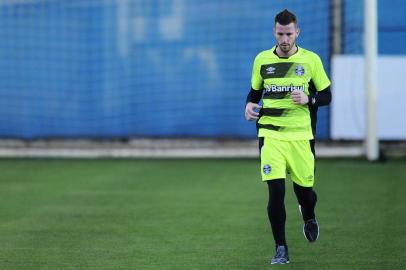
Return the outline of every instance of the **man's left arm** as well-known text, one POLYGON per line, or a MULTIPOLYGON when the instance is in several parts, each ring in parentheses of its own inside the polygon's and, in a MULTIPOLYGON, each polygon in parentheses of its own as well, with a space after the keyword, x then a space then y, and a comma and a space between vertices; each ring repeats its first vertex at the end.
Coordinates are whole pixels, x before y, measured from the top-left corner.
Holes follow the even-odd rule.
POLYGON ((332 97, 330 87, 329 85, 328 87, 322 90, 323 91, 318 91, 314 94, 310 93, 311 94, 307 95, 303 92, 299 90, 296 90, 292 92, 291 96, 294 103, 299 105, 303 105, 308 104, 313 107, 324 106, 329 105, 331 101, 332 97))
POLYGON ((323 106, 329 105, 331 102, 332 96, 331 92, 330 87, 329 85, 328 87, 320 91, 318 91, 314 94, 310 93, 310 94, 308 97, 308 101, 309 105, 314 107, 323 106))
POLYGON ((308 102, 309 106, 316 107, 321 106, 325 106, 330 104, 332 97, 331 91, 330 87, 331 83, 324 69, 323 64, 319 56, 315 55, 314 63, 314 67, 312 79, 316 91, 310 91, 309 98, 308 102))

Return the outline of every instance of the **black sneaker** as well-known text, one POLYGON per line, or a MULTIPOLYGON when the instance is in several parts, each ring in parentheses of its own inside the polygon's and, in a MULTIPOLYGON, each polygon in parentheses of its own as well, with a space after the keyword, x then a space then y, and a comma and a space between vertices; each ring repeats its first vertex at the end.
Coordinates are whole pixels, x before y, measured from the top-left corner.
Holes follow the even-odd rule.
POLYGON ((306 221, 305 222, 303 228, 303 232, 306 238, 309 242, 313 242, 317 240, 319 235, 319 227, 318 223, 316 219, 310 219, 306 221))
POLYGON ((271 264, 285 264, 289 263, 288 249, 287 246, 278 245, 280 246, 276 246, 276 252, 275 256, 271 259, 271 264))
MULTIPOLYGON (((306 239, 310 242, 314 242, 318 239, 319 233, 319 226, 317 221, 314 217, 314 219, 310 219, 305 221, 303 227, 303 233, 306 239)), ((299 208, 301 215, 302 213, 301 205, 299 205, 299 208)))

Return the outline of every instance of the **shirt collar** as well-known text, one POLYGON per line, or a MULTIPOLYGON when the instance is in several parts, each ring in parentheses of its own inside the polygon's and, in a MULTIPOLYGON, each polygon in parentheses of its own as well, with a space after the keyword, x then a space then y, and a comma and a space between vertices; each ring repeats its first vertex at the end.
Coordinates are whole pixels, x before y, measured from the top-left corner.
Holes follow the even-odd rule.
POLYGON ((276 45, 271 49, 274 55, 280 59, 289 59, 293 57, 295 57, 300 54, 301 50, 301 48, 297 45, 295 45, 297 49, 295 53, 288 57, 280 57, 276 52, 277 45, 276 45))

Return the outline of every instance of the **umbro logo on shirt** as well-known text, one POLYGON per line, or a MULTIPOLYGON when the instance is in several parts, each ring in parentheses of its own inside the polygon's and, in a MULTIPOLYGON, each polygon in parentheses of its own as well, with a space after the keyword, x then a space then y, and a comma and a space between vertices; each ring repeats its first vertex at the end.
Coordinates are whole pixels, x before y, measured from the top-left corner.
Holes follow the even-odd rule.
POLYGON ((262 79, 275 78, 284 78, 290 69, 293 63, 287 62, 282 62, 280 63, 274 63, 261 65, 261 68, 260 73, 262 77, 262 79))
POLYGON ((274 74, 275 72, 275 68, 271 66, 267 68, 266 69, 266 73, 269 74, 274 74))

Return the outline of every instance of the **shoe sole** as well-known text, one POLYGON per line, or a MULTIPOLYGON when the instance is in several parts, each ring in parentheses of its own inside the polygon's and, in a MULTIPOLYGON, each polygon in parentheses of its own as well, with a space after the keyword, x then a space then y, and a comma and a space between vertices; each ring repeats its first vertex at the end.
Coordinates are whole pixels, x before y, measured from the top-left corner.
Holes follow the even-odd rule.
POLYGON ((284 263, 277 262, 273 263, 271 261, 271 265, 281 264, 281 265, 285 264, 289 264, 291 262, 289 261, 288 261, 284 263))

